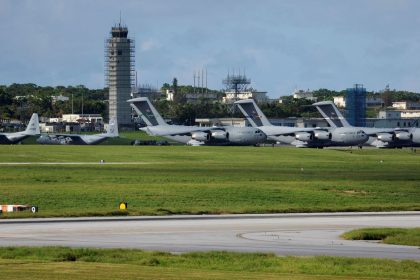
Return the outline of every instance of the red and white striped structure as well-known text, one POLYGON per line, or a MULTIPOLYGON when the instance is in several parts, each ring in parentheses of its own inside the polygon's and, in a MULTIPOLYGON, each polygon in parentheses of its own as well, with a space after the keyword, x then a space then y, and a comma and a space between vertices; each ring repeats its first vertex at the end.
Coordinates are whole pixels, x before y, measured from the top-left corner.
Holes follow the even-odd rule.
POLYGON ((37 210, 38 210, 36 206, 26 205, 15 205, 11 204, 13 205, 0 205, 0 208, 1 212, 5 213, 6 212, 18 212, 28 210, 32 212, 37 212, 37 210))

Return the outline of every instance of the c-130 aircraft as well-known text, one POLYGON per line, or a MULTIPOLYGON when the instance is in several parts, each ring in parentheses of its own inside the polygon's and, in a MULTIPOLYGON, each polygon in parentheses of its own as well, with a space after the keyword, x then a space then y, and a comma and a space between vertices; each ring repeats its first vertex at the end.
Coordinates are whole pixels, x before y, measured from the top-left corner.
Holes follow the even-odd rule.
POLYGON ((360 146, 368 140, 368 137, 363 130, 356 128, 329 128, 331 127, 322 128, 318 127, 314 128, 303 128, 280 126, 272 125, 257 105, 253 99, 236 101, 235 103, 253 127, 257 127, 263 131, 267 135, 268 139, 286 144, 290 144, 300 148, 305 147, 316 148, 320 148, 332 146, 360 146))
POLYGON ((166 123, 147 97, 139 97, 127 101, 148 126, 140 129, 151 135, 158 136, 162 136, 169 139, 186 144, 195 146, 206 145, 256 145, 265 141, 267 137, 260 129, 248 127, 235 127, 231 126, 205 127, 177 125, 170 125, 166 123))
POLYGON ((30 136, 37 135, 41 134, 40 133, 38 116, 36 113, 32 114, 31 118, 25 130, 20 132, 10 133, 1 133, 0 136, 0 144, 15 144, 21 141, 30 136))
POLYGON ((96 134, 88 135, 90 134, 43 134, 37 139, 37 143, 41 144, 58 145, 93 145, 98 144, 104 141, 109 138, 119 137, 118 126, 116 118, 112 118, 109 123, 108 129, 106 133, 96 134))

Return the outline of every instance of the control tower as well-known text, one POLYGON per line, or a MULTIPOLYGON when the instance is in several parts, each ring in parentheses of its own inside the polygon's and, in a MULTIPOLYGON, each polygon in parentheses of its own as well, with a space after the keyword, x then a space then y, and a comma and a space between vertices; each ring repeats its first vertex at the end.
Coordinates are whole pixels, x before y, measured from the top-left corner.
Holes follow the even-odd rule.
POLYGON ((105 41, 105 73, 107 86, 109 87, 109 118, 117 117, 118 124, 121 126, 128 126, 132 124, 131 115, 131 108, 127 100, 131 98, 130 94, 134 86, 135 66, 135 45, 134 40, 128 37, 128 28, 120 23, 111 28, 110 36, 105 41))

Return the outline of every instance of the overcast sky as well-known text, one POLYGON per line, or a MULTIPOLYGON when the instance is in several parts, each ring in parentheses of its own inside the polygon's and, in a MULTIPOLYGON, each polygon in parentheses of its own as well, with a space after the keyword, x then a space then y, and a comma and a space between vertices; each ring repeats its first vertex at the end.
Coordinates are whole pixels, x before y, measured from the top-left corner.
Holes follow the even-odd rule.
POLYGON ((104 41, 113 25, 118 23, 121 10, 122 22, 129 27, 129 35, 136 40, 136 67, 139 77, 139 83, 161 84, 177 77, 180 84, 193 84, 193 70, 208 68, 208 83, 210 88, 223 89, 222 80, 233 69, 244 69, 254 88, 265 91, 272 97, 289 94, 296 88, 307 89, 327 88, 341 90, 360 82, 369 90, 382 90, 387 83, 393 88, 409 90, 420 92, 420 1, 416 0, 317 0, 156 0, 131 1, 111 0, 0 0, 0 84, 23 83, 31 82, 41 85, 85 85, 90 88, 104 88, 104 41))

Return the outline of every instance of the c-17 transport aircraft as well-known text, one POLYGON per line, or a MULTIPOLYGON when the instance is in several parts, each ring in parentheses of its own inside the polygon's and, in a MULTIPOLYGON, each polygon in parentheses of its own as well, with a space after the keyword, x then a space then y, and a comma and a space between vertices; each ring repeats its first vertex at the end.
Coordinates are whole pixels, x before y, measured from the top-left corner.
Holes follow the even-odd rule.
POLYGON ((108 131, 105 133, 89 135, 88 134, 82 135, 84 134, 43 134, 37 139, 37 143, 41 144, 64 145, 93 145, 98 144, 104 141, 109 138, 119 137, 117 120, 114 118, 109 121, 108 131))
POLYGON ((260 129, 248 127, 235 127, 231 126, 221 127, 206 127, 175 125, 170 125, 166 123, 147 97, 139 97, 127 101, 148 126, 140 129, 151 135, 158 136, 162 136, 169 139, 186 144, 197 146, 202 145, 255 145, 264 142, 267 137, 260 129))
POLYGON ((21 141, 30 136, 37 135, 41 134, 40 133, 38 116, 36 113, 32 114, 31 118, 25 130, 25 131, 18 132, 12 133, 1 133, 0 136, 0 144, 15 144, 21 141))
POLYGON ((386 128, 364 127, 354 127, 350 125, 332 101, 321 101, 313 104, 327 121, 331 127, 342 128, 353 128, 362 130, 370 137, 366 144, 380 148, 392 148, 405 147, 420 146, 420 130, 415 128, 386 128))
POLYGON ((331 146, 360 146, 368 140, 368 136, 361 129, 351 128, 303 128, 279 126, 272 125, 257 105, 253 99, 236 101, 235 103, 253 127, 258 127, 267 135, 268 139, 281 142, 287 144, 295 145, 297 147, 304 147, 321 148, 331 146))

